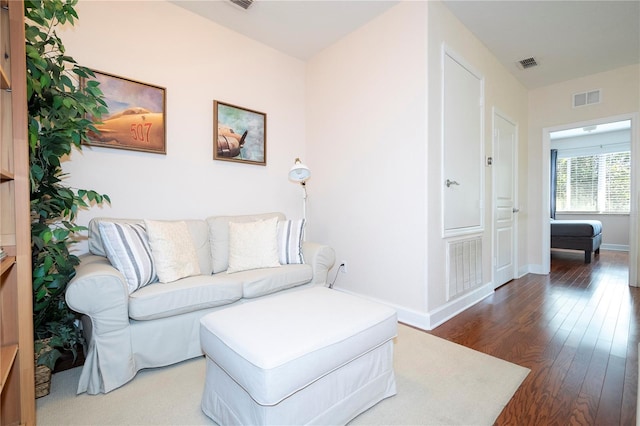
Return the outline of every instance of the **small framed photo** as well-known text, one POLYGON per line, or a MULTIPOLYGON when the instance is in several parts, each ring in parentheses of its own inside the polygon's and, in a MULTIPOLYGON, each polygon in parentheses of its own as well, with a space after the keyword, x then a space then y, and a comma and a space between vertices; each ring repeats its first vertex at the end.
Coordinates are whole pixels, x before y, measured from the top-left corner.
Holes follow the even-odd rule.
MULTIPOLYGON (((104 99, 107 104, 108 113, 103 115, 101 121, 96 121, 95 126, 100 133, 89 133, 89 145, 155 153, 166 154, 166 89, 161 87, 102 72, 92 70, 96 76, 90 80, 95 80, 100 83, 99 87, 104 95, 104 99)), ((79 84, 86 85, 87 79, 83 78, 79 84)))
POLYGON ((258 165, 266 165, 266 114, 214 100, 213 111, 214 117, 213 121, 214 127, 213 156, 214 160, 232 161, 258 165))

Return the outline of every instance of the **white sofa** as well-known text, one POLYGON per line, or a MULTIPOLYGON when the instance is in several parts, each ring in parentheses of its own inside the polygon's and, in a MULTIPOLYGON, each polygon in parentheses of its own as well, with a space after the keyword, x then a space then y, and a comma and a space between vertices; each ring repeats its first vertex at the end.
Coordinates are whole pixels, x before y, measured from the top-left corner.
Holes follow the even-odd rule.
MULTIPOLYGON (((211 312, 274 294, 313 286, 326 284, 328 272, 335 262, 334 250, 328 246, 300 240, 304 263, 294 263, 228 273, 231 240, 230 227, 277 220, 278 225, 289 223, 280 212, 254 215, 209 217, 205 220, 171 221, 187 227, 188 236, 195 250, 198 273, 169 282, 155 282, 136 289, 130 289, 130 273, 124 273, 112 265, 108 256, 113 260, 113 251, 106 250, 103 241, 106 224, 135 224, 147 232, 153 260, 158 263, 149 222, 141 220, 95 218, 89 223, 88 241, 90 254, 82 257, 75 276, 66 289, 66 300, 70 308, 82 314, 83 333, 86 339, 85 360, 77 391, 92 394, 111 391, 130 381, 140 369, 164 366, 202 355, 199 333, 200 318, 211 312)), ((232 242, 232 255, 236 261, 238 245, 232 242)), ((283 238, 279 228, 278 239, 283 238)), ((249 244, 248 251, 254 249, 249 244)))

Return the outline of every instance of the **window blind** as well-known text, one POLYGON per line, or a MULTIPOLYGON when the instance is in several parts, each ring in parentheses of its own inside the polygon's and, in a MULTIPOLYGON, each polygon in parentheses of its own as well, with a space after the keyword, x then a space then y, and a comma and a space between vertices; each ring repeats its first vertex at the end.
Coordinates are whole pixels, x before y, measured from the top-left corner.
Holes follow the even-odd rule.
POLYGON ((557 193, 556 197, 557 211, 588 212, 617 213, 629 213, 630 207, 630 151, 592 155, 559 158, 557 165, 557 193))

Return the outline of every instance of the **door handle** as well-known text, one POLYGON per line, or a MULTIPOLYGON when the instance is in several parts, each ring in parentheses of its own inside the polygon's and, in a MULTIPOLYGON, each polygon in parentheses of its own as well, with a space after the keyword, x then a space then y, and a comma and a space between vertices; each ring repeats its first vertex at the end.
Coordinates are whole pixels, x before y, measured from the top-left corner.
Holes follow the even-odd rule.
POLYGON ((513 213, 518 213, 520 211, 519 208, 515 208, 515 206, 512 210, 513 213))
POLYGON ((450 187, 452 185, 458 185, 460 184, 456 181, 452 181, 448 179, 447 179, 445 183, 447 187, 450 187))

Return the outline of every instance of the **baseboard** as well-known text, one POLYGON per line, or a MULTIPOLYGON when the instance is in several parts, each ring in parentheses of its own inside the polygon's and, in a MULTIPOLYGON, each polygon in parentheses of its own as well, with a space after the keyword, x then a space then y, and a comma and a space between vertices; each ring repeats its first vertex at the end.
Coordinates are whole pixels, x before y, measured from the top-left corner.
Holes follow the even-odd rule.
POLYGON ((516 278, 518 279, 523 277, 529 273, 530 273, 530 265, 526 265, 522 267, 519 267, 517 273, 516 278))
MULTIPOLYGON (((534 264, 530 264, 521 266, 518 270, 518 274, 517 278, 521 278, 529 273, 540 275, 548 275, 542 269, 542 265, 534 264)), ((601 250, 622 251, 629 251, 629 245, 609 244, 601 244, 601 250)))
MULTIPOLYGON (((525 275, 529 273, 540 275, 548 275, 542 269, 542 265, 534 264, 530 264, 521 266, 518 270, 518 278, 521 278, 525 275)), ((601 250, 622 251, 629 252, 629 245, 609 244, 601 244, 601 250)))
POLYGON ((434 328, 431 324, 430 314, 426 313, 412 310, 401 307, 397 307, 398 317, 398 321, 403 323, 417 328, 423 330, 431 330, 434 328))
POLYGON ((629 252, 630 248, 629 249, 629 245, 613 244, 601 244, 600 248, 603 250, 618 251, 622 251, 629 252))
POLYGON ((428 313, 418 311, 414 310, 382 300, 365 295, 340 288, 334 288, 334 290, 340 291, 351 295, 359 297, 388 306, 396 311, 398 316, 398 321, 415 327, 424 330, 431 330, 430 323, 430 318, 428 313))
POLYGON ((540 275, 547 275, 547 273, 543 271, 542 265, 538 265, 534 264, 535 265, 528 265, 524 268, 519 269, 519 279, 528 273, 530 273, 540 275))
POLYGON ((435 328, 450 319, 494 293, 493 283, 490 282, 485 284, 466 294, 460 297, 450 301, 434 310, 429 312, 430 324, 431 329, 435 328))
POLYGON ((423 330, 431 330, 441 324, 452 318, 458 314, 479 302, 494 292, 493 283, 487 283, 474 290, 456 299, 451 301, 440 307, 430 312, 422 312, 410 309, 381 300, 357 293, 342 289, 335 289, 345 293, 364 298, 390 307, 396 310, 398 317, 398 321, 423 330))

